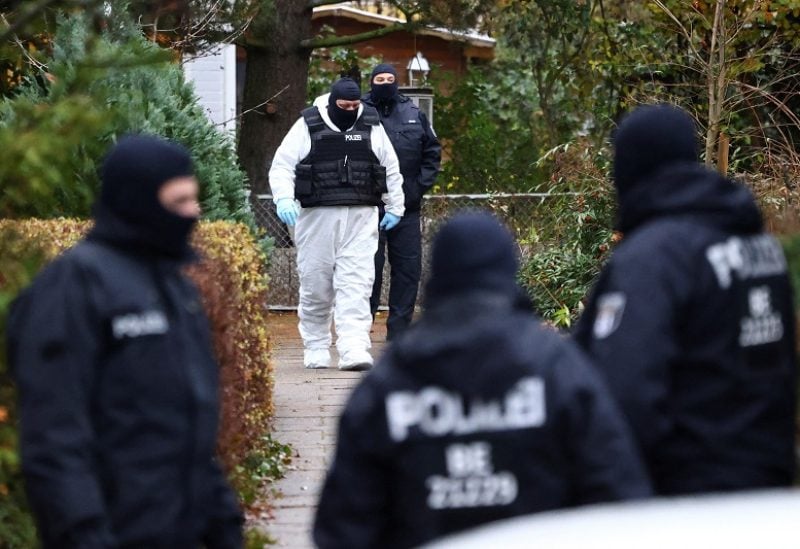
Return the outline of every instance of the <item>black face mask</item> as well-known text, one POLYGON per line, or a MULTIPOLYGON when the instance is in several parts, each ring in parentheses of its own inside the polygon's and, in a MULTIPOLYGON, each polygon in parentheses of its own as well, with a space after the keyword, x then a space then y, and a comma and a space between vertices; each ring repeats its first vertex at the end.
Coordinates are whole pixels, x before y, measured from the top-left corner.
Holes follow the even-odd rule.
POLYGON ((342 109, 335 105, 329 105, 328 112, 332 122, 342 131, 346 131, 354 125, 358 116, 358 109, 352 110, 350 111, 342 109))
POLYGON ((151 217, 146 225, 121 217, 99 202, 94 209, 95 226, 89 235, 90 239, 100 240, 118 247, 141 253, 166 257, 178 260, 191 260, 193 256, 189 241, 192 232, 198 221, 197 217, 184 217, 165 211, 151 217))
POLYGON ((398 86, 397 82, 389 84, 372 84, 371 92, 372 97, 378 102, 385 102, 393 100, 398 90, 398 86))

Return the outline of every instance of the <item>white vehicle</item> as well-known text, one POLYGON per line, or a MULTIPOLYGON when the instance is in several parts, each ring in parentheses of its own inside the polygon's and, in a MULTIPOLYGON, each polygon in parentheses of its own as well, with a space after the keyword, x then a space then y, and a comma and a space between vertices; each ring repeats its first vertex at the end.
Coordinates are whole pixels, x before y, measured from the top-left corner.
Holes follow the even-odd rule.
POLYGON ((425 546, 431 549, 507 549, 514 548, 561 549, 800 549, 800 489, 743 492, 737 494, 655 499, 639 502, 600 505, 524 516, 497 522, 445 538, 425 546))

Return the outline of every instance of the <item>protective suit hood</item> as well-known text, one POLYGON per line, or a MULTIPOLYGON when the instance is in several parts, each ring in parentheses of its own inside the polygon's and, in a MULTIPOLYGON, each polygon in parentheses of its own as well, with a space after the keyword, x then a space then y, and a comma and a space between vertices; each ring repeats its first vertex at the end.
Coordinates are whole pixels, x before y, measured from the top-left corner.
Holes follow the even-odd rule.
MULTIPOLYGON (((328 112, 328 108, 330 93, 326 93, 319 96, 312 102, 313 106, 317 107, 323 120, 329 128, 335 131, 341 131, 336 124, 332 121, 328 112)), ((362 115, 364 108, 363 102, 358 108, 356 120, 362 115)))

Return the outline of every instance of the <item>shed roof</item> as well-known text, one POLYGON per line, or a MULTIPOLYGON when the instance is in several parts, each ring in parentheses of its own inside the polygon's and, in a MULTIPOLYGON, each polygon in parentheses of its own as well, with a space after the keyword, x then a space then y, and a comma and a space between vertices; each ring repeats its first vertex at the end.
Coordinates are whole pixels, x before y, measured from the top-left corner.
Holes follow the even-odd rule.
MULTIPOLYGON (((312 19, 334 16, 344 17, 367 23, 371 23, 386 26, 406 22, 402 19, 374 13, 347 6, 333 6, 314 7, 312 19)), ((423 27, 415 30, 416 34, 435 36, 450 41, 465 42, 474 47, 495 48, 496 40, 486 35, 472 31, 454 31, 439 27, 423 27)))

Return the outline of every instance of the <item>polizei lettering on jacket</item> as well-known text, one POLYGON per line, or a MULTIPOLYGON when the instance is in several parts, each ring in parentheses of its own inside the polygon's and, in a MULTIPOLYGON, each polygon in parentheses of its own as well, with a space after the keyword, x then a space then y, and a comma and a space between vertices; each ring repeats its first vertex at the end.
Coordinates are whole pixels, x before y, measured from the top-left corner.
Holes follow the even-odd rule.
POLYGON ((711 246, 706 251, 706 256, 713 268, 722 289, 730 287, 733 273, 741 280, 745 280, 782 274, 786 272, 786 261, 779 243, 772 236, 765 234, 761 234, 747 238, 732 237, 725 241, 711 246))
POLYGON ((169 327, 167 319, 163 312, 156 310, 152 310, 139 313, 131 313, 112 318, 112 332, 115 339, 132 338, 150 335, 158 335, 166 333, 169 327))
POLYGON ((460 395, 435 386, 425 387, 417 392, 405 391, 391 392, 386 399, 386 407, 389 432, 392 439, 398 442, 405 440, 412 428, 417 428, 424 434, 431 437, 438 437, 453 434, 457 435, 538 427, 544 424, 546 419, 544 381, 536 377, 525 377, 516 383, 502 398, 494 400, 475 399, 468 402, 460 395))

